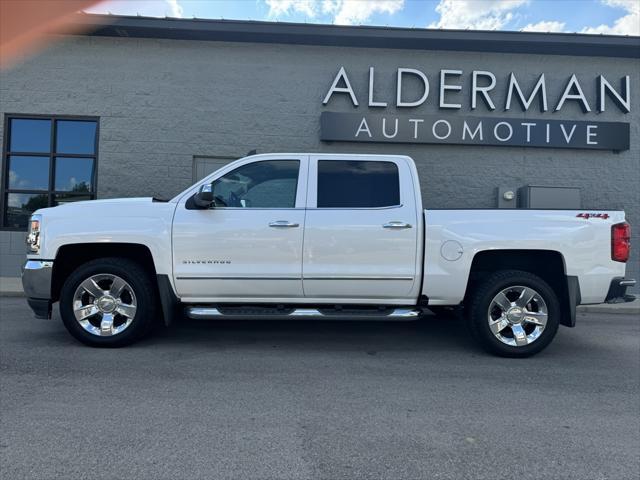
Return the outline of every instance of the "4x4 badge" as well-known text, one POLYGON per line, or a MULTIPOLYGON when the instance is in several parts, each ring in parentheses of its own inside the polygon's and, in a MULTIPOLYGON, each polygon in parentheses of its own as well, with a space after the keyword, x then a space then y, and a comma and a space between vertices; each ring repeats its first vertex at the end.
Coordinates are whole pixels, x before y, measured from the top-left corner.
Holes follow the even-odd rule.
POLYGON ((594 218, 607 219, 611 216, 607 213, 580 213, 575 216, 578 218, 582 218, 587 219, 594 218))

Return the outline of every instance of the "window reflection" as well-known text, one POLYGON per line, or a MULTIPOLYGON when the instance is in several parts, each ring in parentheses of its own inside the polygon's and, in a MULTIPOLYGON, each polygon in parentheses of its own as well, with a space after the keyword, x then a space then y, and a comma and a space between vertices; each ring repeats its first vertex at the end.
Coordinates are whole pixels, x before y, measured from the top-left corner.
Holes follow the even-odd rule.
POLYGON ((55 191, 89 192, 91 189, 91 185, 93 173, 93 159, 89 158, 56 157, 55 184, 55 191))
POLYGON ((96 122, 90 121, 80 121, 58 120, 56 123, 56 153, 79 154, 95 154, 96 122))
POLYGON ((40 208, 48 207, 48 194, 11 193, 7 195, 6 208, 6 225, 10 227, 22 227, 26 225, 32 212, 40 208))
POLYGON ((87 195, 69 194, 55 194, 54 197, 53 205, 56 206, 67 203, 75 202, 80 201, 91 200, 92 196, 88 194, 87 195))
POLYGON ((42 152, 49 152, 51 145, 51 120, 46 119, 12 119, 10 123, 10 133, 9 152, 27 152, 31 153, 42 152))
POLYGON ((23 190, 48 190, 49 186, 49 157, 45 156, 19 156, 13 155, 9 157, 9 166, 8 185, 10 189, 23 190))

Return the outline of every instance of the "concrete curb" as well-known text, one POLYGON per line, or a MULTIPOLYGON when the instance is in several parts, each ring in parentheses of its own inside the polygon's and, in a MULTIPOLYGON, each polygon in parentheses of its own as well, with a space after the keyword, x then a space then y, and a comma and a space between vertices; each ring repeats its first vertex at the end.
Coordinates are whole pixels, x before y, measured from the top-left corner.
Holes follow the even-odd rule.
POLYGON ((23 288, 22 287, 21 278, 17 277, 0 277, 0 297, 9 297, 24 296, 23 288))
POLYGON ((578 307, 578 313, 587 313, 626 314, 640 314, 640 302, 637 298, 635 301, 627 303, 613 304, 585 305, 578 307))

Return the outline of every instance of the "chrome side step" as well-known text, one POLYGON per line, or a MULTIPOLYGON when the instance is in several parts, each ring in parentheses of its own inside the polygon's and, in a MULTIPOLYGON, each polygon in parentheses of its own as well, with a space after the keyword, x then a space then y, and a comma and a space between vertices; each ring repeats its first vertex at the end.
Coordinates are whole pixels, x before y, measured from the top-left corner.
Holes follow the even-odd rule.
POLYGON ((418 318, 422 314, 422 310, 414 307, 400 307, 381 312, 373 310, 369 311, 344 311, 337 310, 331 311, 314 308, 297 308, 276 313, 272 310, 264 313, 252 313, 248 314, 236 313, 223 313, 218 307, 200 307, 186 307, 186 315, 192 319, 245 319, 249 320, 262 319, 293 319, 297 318, 306 319, 319 319, 330 320, 334 319, 347 320, 410 320, 418 318))

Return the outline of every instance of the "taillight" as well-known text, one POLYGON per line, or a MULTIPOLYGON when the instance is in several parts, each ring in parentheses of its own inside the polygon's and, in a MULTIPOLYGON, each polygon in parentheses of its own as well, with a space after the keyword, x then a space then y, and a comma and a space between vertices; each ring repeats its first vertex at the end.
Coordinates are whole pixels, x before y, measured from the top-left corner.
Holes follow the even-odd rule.
POLYGON ((628 223, 625 222, 616 224, 611 227, 611 256, 612 260, 620 262, 627 262, 629 257, 630 249, 631 229, 628 223))

